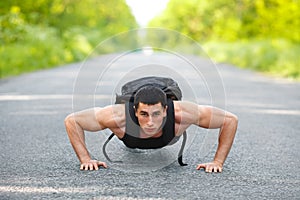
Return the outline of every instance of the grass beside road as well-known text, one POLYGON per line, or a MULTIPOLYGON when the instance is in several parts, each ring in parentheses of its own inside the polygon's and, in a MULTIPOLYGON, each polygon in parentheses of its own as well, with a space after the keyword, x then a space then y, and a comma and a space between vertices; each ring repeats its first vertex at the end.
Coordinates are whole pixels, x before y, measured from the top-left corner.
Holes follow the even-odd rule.
POLYGON ((272 39, 268 40, 256 40, 238 41, 229 43, 221 42, 209 42, 202 46, 211 58, 217 62, 221 62, 230 63, 242 68, 249 68, 257 71, 264 72, 271 75, 276 76, 293 79, 294 80, 300 80, 300 44, 296 44, 283 39, 272 39))

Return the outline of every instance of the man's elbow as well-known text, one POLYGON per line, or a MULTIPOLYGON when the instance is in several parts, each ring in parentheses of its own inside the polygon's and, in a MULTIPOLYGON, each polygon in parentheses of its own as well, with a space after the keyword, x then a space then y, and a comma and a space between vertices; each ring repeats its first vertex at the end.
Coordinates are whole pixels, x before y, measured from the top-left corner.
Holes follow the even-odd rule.
POLYGON ((231 124, 237 127, 238 123, 238 118, 235 114, 229 113, 226 115, 226 120, 227 118, 226 122, 227 121, 231 124))
POLYGON ((64 122, 66 129, 67 129, 75 125, 75 118, 73 113, 71 114, 69 114, 69 115, 65 117, 64 122))
POLYGON ((232 116, 234 123, 238 124, 238 117, 236 115, 232 114, 234 116, 232 116))

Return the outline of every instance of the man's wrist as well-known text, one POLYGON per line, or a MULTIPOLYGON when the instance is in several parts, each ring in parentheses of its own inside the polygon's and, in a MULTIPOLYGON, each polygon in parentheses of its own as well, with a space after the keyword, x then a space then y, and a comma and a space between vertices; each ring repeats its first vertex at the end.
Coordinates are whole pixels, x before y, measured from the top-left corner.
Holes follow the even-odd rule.
POLYGON ((225 163, 217 159, 213 159, 215 160, 212 162, 214 162, 222 166, 223 166, 223 163, 225 163))
POLYGON ((86 158, 81 158, 80 161, 81 164, 84 163, 88 162, 92 159, 89 157, 84 157, 86 158))

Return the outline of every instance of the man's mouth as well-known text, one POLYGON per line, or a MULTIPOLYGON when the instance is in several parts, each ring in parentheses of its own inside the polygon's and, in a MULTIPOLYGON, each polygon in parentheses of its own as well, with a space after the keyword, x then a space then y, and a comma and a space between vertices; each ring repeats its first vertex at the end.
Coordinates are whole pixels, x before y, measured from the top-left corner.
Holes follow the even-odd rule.
POLYGON ((148 132, 153 132, 157 129, 153 128, 145 128, 145 131, 148 132))

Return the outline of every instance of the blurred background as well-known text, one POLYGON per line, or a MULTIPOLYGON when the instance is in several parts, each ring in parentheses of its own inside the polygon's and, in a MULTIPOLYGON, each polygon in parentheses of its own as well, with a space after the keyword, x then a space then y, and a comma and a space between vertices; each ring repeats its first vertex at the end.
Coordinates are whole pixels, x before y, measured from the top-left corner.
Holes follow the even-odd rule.
MULTIPOLYGON (((177 31, 197 41, 214 61, 230 63, 242 68, 250 69, 266 73, 270 75, 288 78, 300 81, 300 0, 184 0, 126 0, 34 0, 0 0, 0 78, 18 75, 22 73, 62 65, 68 63, 82 61, 88 56, 99 43, 112 36, 119 33, 142 27, 160 27, 177 31)), ((176 40, 169 40, 168 42, 176 42, 176 40)))

